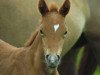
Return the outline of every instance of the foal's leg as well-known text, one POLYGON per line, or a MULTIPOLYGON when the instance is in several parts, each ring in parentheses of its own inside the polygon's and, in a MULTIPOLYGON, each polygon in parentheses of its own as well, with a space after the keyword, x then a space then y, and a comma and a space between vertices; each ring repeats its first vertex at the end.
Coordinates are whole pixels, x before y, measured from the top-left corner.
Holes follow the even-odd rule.
POLYGON ((82 34, 80 38, 76 44, 74 46, 62 59, 62 60, 61 64, 58 69, 60 74, 61 75, 77 75, 76 62, 76 58, 79 51, 79 48, 86 44, 87 42, 84 36, 84 34, 82 34))

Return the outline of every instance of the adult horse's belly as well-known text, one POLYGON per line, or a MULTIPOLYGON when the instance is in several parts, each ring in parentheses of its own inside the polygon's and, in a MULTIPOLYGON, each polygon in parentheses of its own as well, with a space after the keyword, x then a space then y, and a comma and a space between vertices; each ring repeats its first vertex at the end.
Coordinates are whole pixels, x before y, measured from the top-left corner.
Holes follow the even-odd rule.
MULTIPOLYGON (((38 26, 40 22, 39 23, 40 17, 41 17, 39 12, 38 9, 38 0, 0 0, 0 39, 2 39, 9 43, 13 44, 14 45, 19 46, 23 45, 30 35, 35 29, 37 25, 38 26)), ((81 34, 83 30, 85 23, 85 15, 86 13, 84 14, 85 9, 85 8, 82 7, 82 5, 84 6, 88 6, 85 3, 87 2, 84 0, 70 0, 71 2, 71 9, 69 13, 66 17, 66 25, 68 28, 68 34, 66 39, 65 40, 64 48, 63 49, 62 54, 66 53, 74 44, 77 40, 81 34), (84 10, 82 11, 81 7, 82 8, 83 8, 84 10)), ((57 2, 57 3, 59 6, 60 7, 63 3, 65 0, 52 0, 53 1, 57 2)), ((48 5, 51 1, 51 0, 50 0, 46 0, 48 5)))

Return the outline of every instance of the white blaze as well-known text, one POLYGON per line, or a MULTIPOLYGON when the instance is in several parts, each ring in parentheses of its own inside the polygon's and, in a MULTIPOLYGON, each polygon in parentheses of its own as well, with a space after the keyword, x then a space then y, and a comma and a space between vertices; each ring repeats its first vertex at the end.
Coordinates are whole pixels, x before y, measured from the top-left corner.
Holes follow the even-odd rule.
POLYGON ((54 31, 56 32, 58 30, 59 26, 59 24, 55 24, 57 25, 54 25, 54 31))

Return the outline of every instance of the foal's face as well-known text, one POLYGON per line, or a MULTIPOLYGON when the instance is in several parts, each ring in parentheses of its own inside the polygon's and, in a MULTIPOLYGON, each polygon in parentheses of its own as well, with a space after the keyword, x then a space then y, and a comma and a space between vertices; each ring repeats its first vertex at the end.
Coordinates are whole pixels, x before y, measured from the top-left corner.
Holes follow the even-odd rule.
POLYGON ((67 33, 67 27, 65 26, 64 17, 59 14, 60 13, 54 12, 50 12, 52 13, 48 13, 44 18, 43 16, 41 26, 40 33, 42 38, 43 48, 44 46, 44 51, 46 59, 47 64, 49 61, 50 63, 55 62, 56 65, 53 65, 49 67, 54 67, 60 63, 58 63, 60 60, 60 56, 62 49, 64 41, 65 37, 66 39, 67 33))
POLYGON ((68 12, 69 8, 68 9, 69 5, 66 9, 66 4, 68 1, 66 0, 64 4, 58 12, 57 9, 53 9, 50 11, 47 6, 44 0, 40 0, 39 4, 39 8, 40 12, 42 15, 42 19, 40 31, 40 34, 42 38, 42 42, 44 50, 45 59, 46 63, 49 68, 56 68, 58 65, 60 61, 60 56, 62 49, 64 41, 64 40, 67 36, 67 32, 68 32, 67 28, 65 24, 65 17, 68 12))
POLYGON ((64 39, 67 35, 67 27, 65 26, 64 17, 63 17, 56 12, 52 12, 50 13, 44 17, 43 17, 41 25, 40 33, 41 33, 43 43, 45 51, 46 56, 47 55, 49 54, 53 54, 60 55, 61 53, 62 48, 64 41, 64 39))

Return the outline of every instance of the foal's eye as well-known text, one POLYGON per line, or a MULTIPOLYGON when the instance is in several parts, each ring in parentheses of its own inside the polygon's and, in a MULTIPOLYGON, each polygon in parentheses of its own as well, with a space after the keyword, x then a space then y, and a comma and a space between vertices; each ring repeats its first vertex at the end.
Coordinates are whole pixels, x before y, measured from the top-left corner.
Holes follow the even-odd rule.
POLYGON ((44 34, 42 30, 40 30, 40 33, 43 37, 44 34))
POLYGON ((44 31, 40 30, 40 33, 43 34, 43 32, 44 31))
POLYGON ((67 34, 67 30, 64 34, 64 36, 65 38, 67 34))

